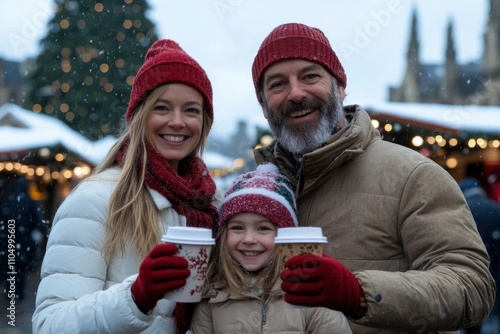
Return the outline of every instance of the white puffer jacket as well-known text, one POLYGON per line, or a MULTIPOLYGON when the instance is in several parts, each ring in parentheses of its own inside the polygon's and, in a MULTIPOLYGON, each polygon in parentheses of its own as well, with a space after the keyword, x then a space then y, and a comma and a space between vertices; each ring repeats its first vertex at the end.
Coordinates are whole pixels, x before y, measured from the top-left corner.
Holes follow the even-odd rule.
MULTIPOLYGON (((128 247, 122 256, 119 252, 108 266, 101 254, 106 235, 104 223, 107 215, 109 199, 116 185, 121 169, 114 168, 105 171, 84 182, 67 197, 58 210, 53 222, 41 271, 41 279, 36 298, 36 309, 33 316, 33 333, 40 333, 175 333, 175 326, 172 313, 176 303, 164 299, 160 300, 155 308, 146 316, 137 307, 132 299, 130 288, 137 275, 142 258, 128 247)), ((175 211, 168 200, 159 193, 150 189, 151 194, 156 205, 162 212, 161 228, 164 232, 168 226, 185 226, 187 220, 175 211)))

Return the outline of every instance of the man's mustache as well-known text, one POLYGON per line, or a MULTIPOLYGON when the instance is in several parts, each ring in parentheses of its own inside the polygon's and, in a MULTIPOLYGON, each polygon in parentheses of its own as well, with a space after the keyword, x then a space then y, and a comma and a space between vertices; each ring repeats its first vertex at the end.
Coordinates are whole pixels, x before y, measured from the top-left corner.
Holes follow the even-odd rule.
POLYGON ((288 114, 307 109, 316 109, 321 110, 321 108, 324 104, 324 101, 316 97, 308 97, 299 102, 287 101, 284 102, 281 107, 277 109, 277 114, 282 117, 287 116, 288 114))

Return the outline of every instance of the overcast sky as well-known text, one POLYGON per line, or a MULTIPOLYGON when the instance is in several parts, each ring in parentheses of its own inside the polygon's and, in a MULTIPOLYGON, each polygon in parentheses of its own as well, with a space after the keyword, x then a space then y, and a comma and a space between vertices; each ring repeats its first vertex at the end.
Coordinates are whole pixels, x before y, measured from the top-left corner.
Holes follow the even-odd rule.
MULTIPOLYGON (((273 28, 280 24, 288 22, 300 22, 323 30, 343 64, 347 74, 347 97, 344 104, 365 104, 387 100, 389 86, 398 85, 402 79, 408 42, 411 13, 415 8, 419 19, 418 31, 421 50, 421 60, 426 63, 443 62, 446 39, 446 26, 451 19, 455 28, 455 45, 459 62, 478 61, 483 50, 483 36, 486 26, 489 0, 458 0, 454 1, 434 0, 343 0, 148 0, 151 10, 146 14, 156 25, 158 37, 175 40, 205 68, 212 82, 214 91, 215 121, 212 133, 218 137, 226 137, 234 132, 237 120, 248 120, 252 135, 255 125, 267 126, 256 99, 251 78, 251 64, 262 41, 273 28)), ((0 58, 22 61, 28 57, 36 57, 39 51, 38 42, 46 35, 46 23, 54 14, 54 0, 3 0, 0 15, 0 58)))

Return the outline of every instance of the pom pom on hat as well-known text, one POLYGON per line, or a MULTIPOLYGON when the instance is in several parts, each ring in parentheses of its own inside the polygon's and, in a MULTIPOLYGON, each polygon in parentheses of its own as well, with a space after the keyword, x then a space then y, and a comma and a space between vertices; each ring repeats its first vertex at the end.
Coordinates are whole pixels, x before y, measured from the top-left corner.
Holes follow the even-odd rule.
POLYGON ((128 124, 131 120, 136 109, 146 98, 149 93, 159 86, 168 83, 182 83, 191 86, 200 92, 203 97, 208 116, 213 123, 213 97, 211 84, 206 73, 201 66, 180 47, 175 41, 167 39, 159 40, 152 44, 145 57, 145 61, 135 77, 133 83, 130 97, 130 101, 125 116, 128 124))
POLYGON ((252 75, 256 92, 260 102, 258 91, 262 83, 262 77, 265 70, 271 65, 279 61, 287 59, 303 59, 318 63, 325 67, 337 80, 339 85, 345 88, 347 83, 346 75, 343 67, 325 35, 321 30, 298 23, 288 23, 276 27, 266 38, 262 43, 254 60, 252 67, 252 75))
POLYGON ((247 212, 256 213, 268 218, 272 222, 279 228, 298 226, 295 197, 289 180, 279 172, 278 168, 274 164, 266 163, 268 164, 259 165, 255 171, 249 172, 241 175, 237 177, 230 188, 226 193, 219 207, 220 226, 224 225, 230 219, 237 214, 247 212))

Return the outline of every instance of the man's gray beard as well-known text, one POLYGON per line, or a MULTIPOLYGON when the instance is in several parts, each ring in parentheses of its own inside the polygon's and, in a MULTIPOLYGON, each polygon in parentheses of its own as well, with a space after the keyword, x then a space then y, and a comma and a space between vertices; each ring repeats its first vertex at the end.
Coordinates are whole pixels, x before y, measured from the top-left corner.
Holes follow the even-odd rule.
POLYGON ((321 101, 320 110, 321 115, 318 123, 303 123, 297 126, 291 127, 287 127, 284 120, 286 113, 270 110, 267 104, 266 105, 269 126, 282 147, 289 152, 296 156, 301 156, 307 153, 315 150, 323 145, 333 133, 341 118, 343 109, 338 97, 336 86, 334 86, 330 94, 328 102, 321 101))
POLYGON ((292 129, 284 125, 276 129, 272 129, 283 148, 295 155, 301 156, 318 148, 330 137, 332 130, 326 115, 322 114, 318 123, 315 129, 310 126, 301 126, 292 129))

